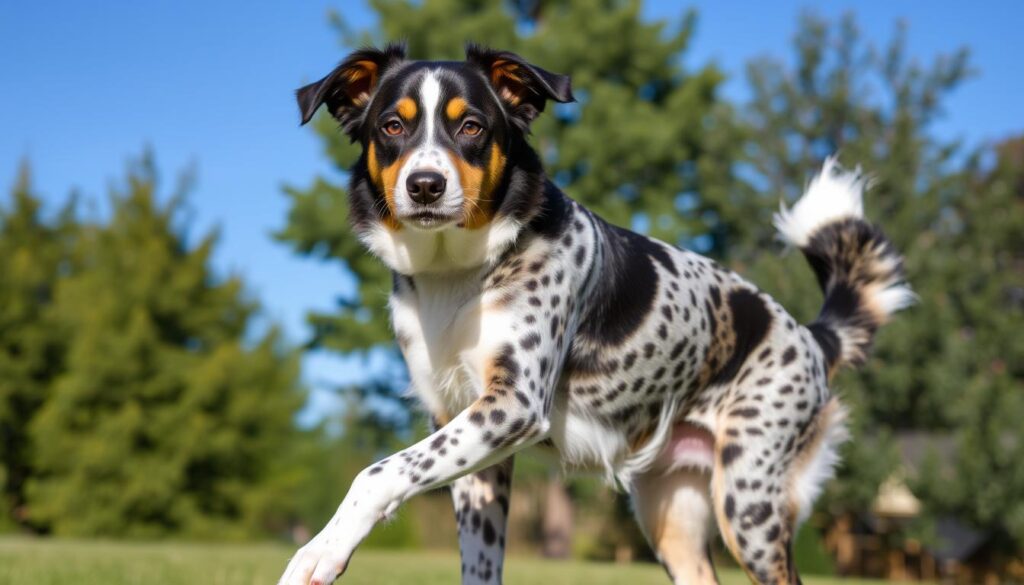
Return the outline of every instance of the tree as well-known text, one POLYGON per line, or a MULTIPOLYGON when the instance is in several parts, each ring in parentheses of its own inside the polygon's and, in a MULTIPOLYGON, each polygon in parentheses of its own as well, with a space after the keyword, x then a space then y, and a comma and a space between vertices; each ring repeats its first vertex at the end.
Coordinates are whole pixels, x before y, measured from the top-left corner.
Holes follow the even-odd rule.
POLYGON ((21 514, 25 501, 24 484, 32 472, 32 452, 28 439, 28 423, 48 397, 52 379, 61 371, 64 340, 48 322, 47 309, 51 303, 55 284, 64 263, 75 225, 70 213, 71 203, 56 218, 49 220, 43 216, 40 199, 33 192, 28 163, 22 165, 8 205, 0 205, 0 489, 0 516, 21 522, 26 520, 21 514))
POLYGON ((920 476, 914 486, 934 516, 941 514, 953 515, 994 536, 1004 554, 1020 555, 1024 547, 1024 471, 1019 463, 1024 459, 1024 434, 1020 422, 1024 417, 1024 344, 1019 331, 1024 322, 1024 136, 997 144, 992 164, 979 157, 968 162, 969 190, 949 207, 946 254, 949 267, 944 299, 957 316, 956 328, 948 333, 962 354, 955 365, 961 387, 950 409, 956 436, 956 452, 947 464, 934 466, 920 476))
POLYGON ((212 233, 191 246, 178 222, 183 206, 183 192, 159 204, 154 165, 146 158, 129 171, 124 187, 111 194, 112 215, 108 222, 83 222, 70 255, 71 272, 57 281, 51 307, 53 323, 66 343, 63 371, 53 380, 48 397, 28 428, 34 455, 34 474, 25 487, 30 520, 61 535, 245 535, 272 522, 270 506, 283 451, 294 436, 293 417, 303 398, 297 385, 297 355, 283 349, 276 330, 257 336, 250 328, 256 305, 246 297, 239 277, 219 278, 208 265, 217 237, 212 233))

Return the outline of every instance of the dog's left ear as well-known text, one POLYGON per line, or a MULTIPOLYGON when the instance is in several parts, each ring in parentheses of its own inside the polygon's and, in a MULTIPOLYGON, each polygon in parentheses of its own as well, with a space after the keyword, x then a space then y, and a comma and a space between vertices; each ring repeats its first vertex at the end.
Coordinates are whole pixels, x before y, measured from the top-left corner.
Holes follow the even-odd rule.
POLYGON ((553 100, 563 103, 575 101, 571 88, 571 82, 568 76, 550 72, 529 63, 521 57, 511 52, 492 50, 470 43, 466 48, 466 61, 480 66, 492 84, 497 94, 508 108, 514 120, 524 131, 528 131, 529 124, 543 111, 548 100, 553 100))
POLYGON ((322 79, 298 89, 296 95, 301 115, 301 125, 309 122, 320 105, 326 104, 330 113, 341 123, 343 130, 355 139, 358 132, 361 115, 378 85, 380 78, 389 67, 404 60, 405 56, 405 47, 400 44, 390 44, 383 51, 375 48, 364 48, 353 53, 340 63, 332 72, 322 79))

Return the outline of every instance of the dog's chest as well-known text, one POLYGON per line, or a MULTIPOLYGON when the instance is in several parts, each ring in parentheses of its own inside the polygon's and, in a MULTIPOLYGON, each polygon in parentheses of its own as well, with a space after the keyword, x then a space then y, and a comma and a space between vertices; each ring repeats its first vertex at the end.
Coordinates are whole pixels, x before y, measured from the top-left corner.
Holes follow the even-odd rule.
POLYGON ((437 418, 446 419, 469 406, 483 391, 482 382, 486 361, 506 338, 513 325, 504 312, 486 308, 486 300, 477 274, 463 274, 456 276, 420 276, 397 287, 391 298, 391 307, 393 326, 408 367, 413 389, 426 408, 437 418))

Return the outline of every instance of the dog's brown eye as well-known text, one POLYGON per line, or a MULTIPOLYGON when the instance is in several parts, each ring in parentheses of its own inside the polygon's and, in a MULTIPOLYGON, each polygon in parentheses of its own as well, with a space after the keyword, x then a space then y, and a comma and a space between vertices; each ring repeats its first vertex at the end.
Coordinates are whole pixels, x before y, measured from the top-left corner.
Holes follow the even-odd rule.
POLYGON ((482 129, 482 126, 472 121, 467 121, 462 127, 460 132, 467 136, 475 136, 481 133, 482 129))
POLYGON ((401 123, 396 120, 393 120, 386 123, 383 127, 383 131, 387 134, 392 136, 396 136, 402 134, 404 130, 404 128, 401 123))

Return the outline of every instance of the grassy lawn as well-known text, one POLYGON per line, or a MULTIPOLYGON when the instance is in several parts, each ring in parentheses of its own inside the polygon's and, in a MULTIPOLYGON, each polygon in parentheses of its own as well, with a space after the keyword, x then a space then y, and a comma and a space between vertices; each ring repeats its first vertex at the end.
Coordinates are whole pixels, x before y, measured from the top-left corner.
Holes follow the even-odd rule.
MULTIPOLYGON (((103 542, 0 538, 0 585, 250 585, 274 583, 294 549, 279 545, 187 544, 103 542)), ((341 583, 348 585, 436 585, 458 583, 458 556, 443 553, 399 552, 360 550, 341 583)), ((606 585, 626 583, 630 585, 665 585, 668 581, 661 569, 651 565, 620 565, 573 562, 556 562, 512 557, 507 563, 506 582, 511 584, 606 585)), ((747 583, 745 577, 736 571, 720 571, 722 585, 747 583)), ((868 583, 808 577, 803 580, 807 585, 837 583, 868 583)))

